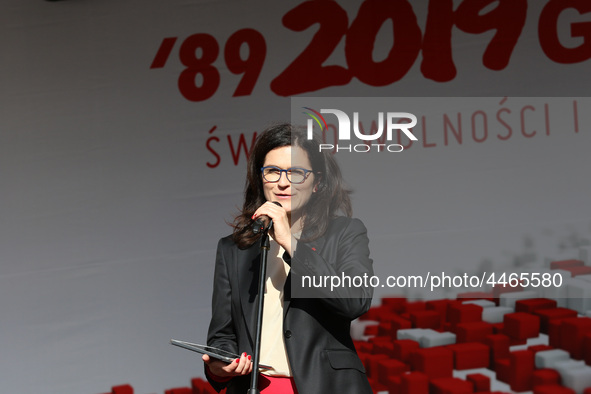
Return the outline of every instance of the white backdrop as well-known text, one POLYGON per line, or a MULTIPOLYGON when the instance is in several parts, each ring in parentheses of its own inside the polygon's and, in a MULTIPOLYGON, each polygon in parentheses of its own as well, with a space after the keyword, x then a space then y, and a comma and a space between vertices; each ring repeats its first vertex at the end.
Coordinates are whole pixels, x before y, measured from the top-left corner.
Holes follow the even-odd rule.
POLYGON ((57 2, 4 0, 0 12, 0 202, 0 391, 18 393, 103 393, 116 384, 131 383, 137 393, 160 393, 169 388, 189 385, 190 378, 203 375, 198 356, 168 345, 169 338, 204 341, 207 328, 216 240, 230 231, 228 225, 241 202, 246 154, 254 132, 291 117, 290 97, 416 97, 408 112, 424 112, 424 97, 483 97, 458 110, 442 98, 429 105, 429 132, 404 153, 370 157, 382 166, 375 177, 367 177, 364 166, 339 155, 345 175, 354 189, 355 213, 369 228, 376 271, 381 276, 438 267, 462 272, 489 261, 498 267, 510 266, 516 255, 530 251, 523 238, 538 240, 533 247, 539 260, 570 254, 564 240, 589 238, 589 115, 590 15, 586 0, 562 11, 558 0, 494 2, 480 13, 497 15, 491 27, 471 8, 475 0, 453 1, 460 27, 448 25, 425 1, 362 2, 377 12, 368 14, 356 1, 319 2, 148 0, 66 0, 57 2), (506 132, 499 123, 489 129, 489 138, 480 144, 471 137, 468 120, 477 108, 486 110, 491 120, 502 107, 509 108, 514 134, 505 141, 495 136, 506 132), (424 43, 438 57, 433 64, 445 70, 445 31, 451 32, 451 53, 456 72, 443 81, 432 80, 439 71, 422 71, 424 52, 419 52, 412 14, 424 43), (455 115, 460 110, 465 116, 464 141, 445 140, 432 108, 455 115), (483 57, 495 35, 495 26, 503 33, 500 48, 515 47, 484 62, 483 57), (520 111, 528 104, 537 109, 527 113, 527 132, 538 131, 531 139, 520 132, 520 111), (367 30, 376 15, 393 15, 373 37, 367 30), (281 91, 271 82, 291 65, 295 70, 281 91), (300 65, 292 65, 312 42, 320 47, 300 65), (246 68, 249 78, 241 96, 233 96, 246 68), (578 100, 578 133, 574 129, 573 100, 578 100), (550 135, 546 134, 545 102, 550 105, 550 135), (428 18, 438 40, 427 38, 428 18), (342 70, 325 73, 324 66, 340 66, 342 70), (336 86, 339 71, 347 82, 336 86), (393 71, 380 64, 388 58, 393 71), (191 65, 193 55, 204 60, 191 65), (402 29, 393 37, 392 26, 402 29))

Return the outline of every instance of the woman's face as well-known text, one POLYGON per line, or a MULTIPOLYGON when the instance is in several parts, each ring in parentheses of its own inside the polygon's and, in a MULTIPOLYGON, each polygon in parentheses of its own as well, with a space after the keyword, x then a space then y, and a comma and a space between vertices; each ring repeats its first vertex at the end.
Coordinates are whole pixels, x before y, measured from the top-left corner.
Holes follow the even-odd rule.
MULTIPOLYGON (((300 184, 290 183, 287 178, 285 172, 282 172, 278 182, 269 182, 262 178, 264 193, 266 200, 271 202, 278 201, 291 217, 293 213, 297 214, 308 202, 315 188, 316 181, 313 173, 308 174, 306 180, 300 184)), ((307 153, 298 146, 285 146, 271 150, 265 157, 263 167, 274 166, 284 170, 292 168, 298 168, 308 170, 312 169, 307 153)))

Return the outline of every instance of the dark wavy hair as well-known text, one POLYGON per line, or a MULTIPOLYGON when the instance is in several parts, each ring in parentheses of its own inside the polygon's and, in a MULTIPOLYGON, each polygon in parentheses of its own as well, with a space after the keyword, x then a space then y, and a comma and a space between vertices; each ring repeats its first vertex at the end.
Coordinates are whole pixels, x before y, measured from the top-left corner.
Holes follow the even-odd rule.
POLYGON ((260 238, 260 234, 256 236, 252 230, 252 216, 259 207, 266 202, 264 194, 261 170, 267 153, 274 149, 286 146, 298 146, 306 152, 314 172, 317 189, 303 209, 303 233, 305 237, 301 241, 311 241, 323 235, 326 231, 329 221, 340 213, 349 217, 353 214, 349 195, 350 191, 345 188, 341 172, 331 152, 320 152, 320 139, 315 136, 313 140, 308 140, 305 131, 290 124, 278 124, 268 128, 258 137, 250 154, 247 166, 247 175, 245 187, 243 208, 232 224, 234 229, 232 237, 234 242, 241 248, 246 248, 252 245, 260 238))

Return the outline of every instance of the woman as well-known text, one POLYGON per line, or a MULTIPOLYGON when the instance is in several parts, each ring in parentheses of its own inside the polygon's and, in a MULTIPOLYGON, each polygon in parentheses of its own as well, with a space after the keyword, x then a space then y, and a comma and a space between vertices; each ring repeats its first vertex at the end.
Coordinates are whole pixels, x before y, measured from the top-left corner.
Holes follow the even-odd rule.
POLYGON ((272 369, 262 371, 258 386, 262 393, 372 393, 362 364, 355 351, 350 334, 350 322, 370 308, 372 288, 342 286, 338 288, 301 286, 304 278, 353 277, 373 274, 365 226, 358 219, 351 219, 351 204, 338 167, 332 155, 321 153, 317 139, 308 140, 306 134, 288 124, 281 124, 265 130, 257 140, 249 159, 244 202, 241 214, 235 219, 233 234, 220 240, 217 251, 211 319, 207 344, 242 355, 235 362, 228 364, 204 355, 207 379, 218 392, 227 386, 227 394, 246 393, 249 387, 254 343, 260 250, 259 237, 252 232, 253 221, 264 214, 273 220, 268 261, 260 359, 261 364, 271 365, 272 369), (347 216, 337 216, 338 211, 347 216))

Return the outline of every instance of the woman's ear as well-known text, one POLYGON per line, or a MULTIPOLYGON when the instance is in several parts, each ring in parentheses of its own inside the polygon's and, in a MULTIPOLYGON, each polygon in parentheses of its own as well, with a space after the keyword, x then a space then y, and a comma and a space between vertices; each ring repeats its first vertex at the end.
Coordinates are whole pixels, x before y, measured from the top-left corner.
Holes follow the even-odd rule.
POLYGON ((318 179, 315 180, 315 183, 313 189, 313 193, 317 192, 321 187, 321 179, 319 175, 318 179))

